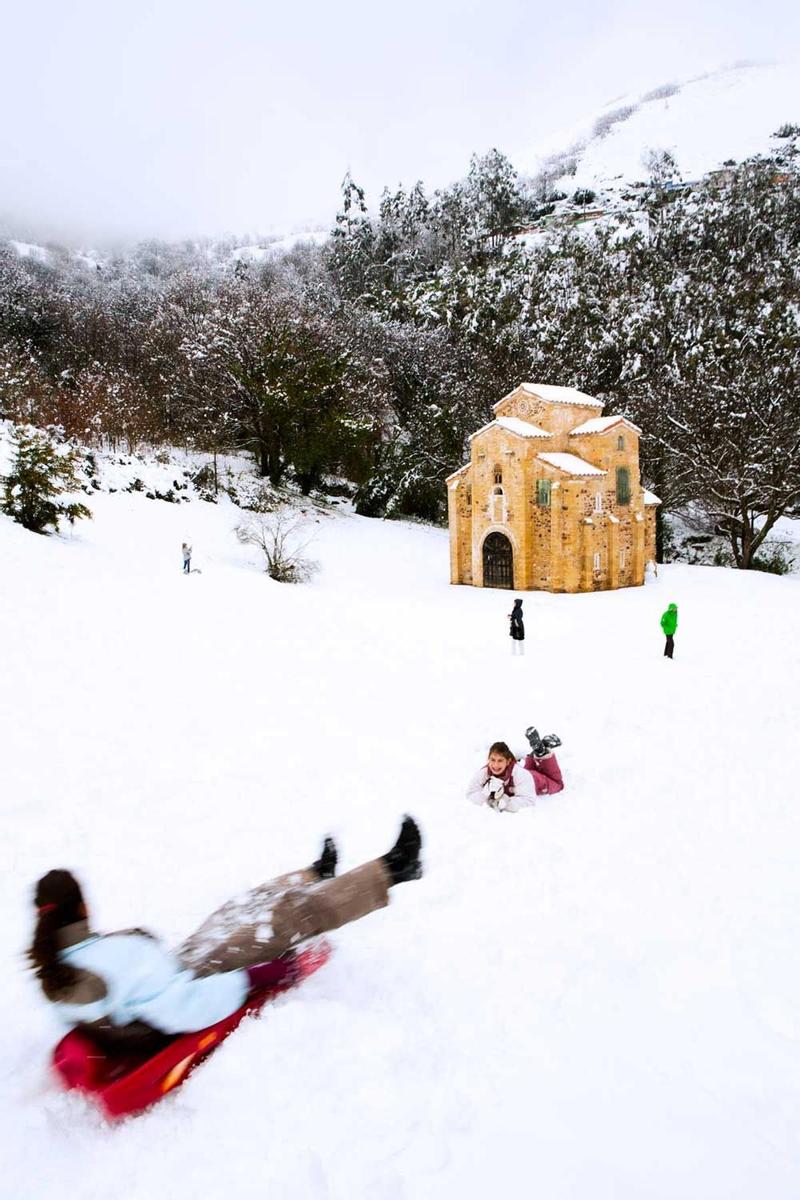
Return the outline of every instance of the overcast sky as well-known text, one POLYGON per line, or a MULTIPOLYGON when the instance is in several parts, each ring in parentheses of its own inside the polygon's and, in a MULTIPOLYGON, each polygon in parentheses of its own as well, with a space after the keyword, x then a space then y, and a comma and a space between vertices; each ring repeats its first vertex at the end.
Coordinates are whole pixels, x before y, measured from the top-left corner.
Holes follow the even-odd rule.
POLYGON ((374 203, 383 186, 422 180, 431 189, 464 175, 471 154, 497 146, 519 164, 523 153, 588 117, 616 97, 743 59, 785 59, 800 47, 800 6, 787 0, 657 0, 460 0, 402 0, 398 3, 246 0, 33 0, 14 5, 0 0, 0 224, 31 235, 94 242, 115 238, 177 237, 292 229, 328 223, 337 209, 341 179, 348 167, 374 203))

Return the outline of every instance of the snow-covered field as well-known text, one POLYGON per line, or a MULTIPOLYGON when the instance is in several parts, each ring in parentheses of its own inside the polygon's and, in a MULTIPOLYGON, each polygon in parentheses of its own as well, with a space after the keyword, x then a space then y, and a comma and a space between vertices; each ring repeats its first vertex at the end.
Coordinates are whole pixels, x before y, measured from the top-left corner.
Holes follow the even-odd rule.
POLYGON ((123 493, 92 497, 95 520, 60 538, 37 538, 0 516, 0 602, 3 814, 0 1159, 3 1197, 243 1200, 468 1200, 494 1195, 535 1195, 547 1200, 794 1200, 800 1192, 800 902, 797 719, 800 580, 698 567, 668 567, 641 589, 587 596, 526 595, 527 657, 511 659, 507 634, 508 593, 449 587, 446 532, 339 515, 320 518, 314 552, 323 567, 313 583, 297 589, 271 582, 230 532, 239 515, 231 503, 170 505, 123 493), (71 866, 84 880, 99 929, 144 925, 177 942, 224 898, 277 872, 309 862, 326 831, 336 835, 345 869, 388 848, 403 812, 416 814, 426 835, 424 880, 396 889, 389 908, 336 934, 333 961, 299 990, 245 1024, 183 1088, 149 1113, 115 1128, 49 1082, 47 1060, 58 1031, 24 964, 34 879, 51 866, 71 866), (527 812, 504 816, 466 804, 463 787, 496 737, 520 746, 527 724, 561 734, 567 791, 527 812), (675 661, 664 660, 658 616, 670 600, 681 606, 675 661), (189 537, 202 574, 181 575, 180 542, 189 537))

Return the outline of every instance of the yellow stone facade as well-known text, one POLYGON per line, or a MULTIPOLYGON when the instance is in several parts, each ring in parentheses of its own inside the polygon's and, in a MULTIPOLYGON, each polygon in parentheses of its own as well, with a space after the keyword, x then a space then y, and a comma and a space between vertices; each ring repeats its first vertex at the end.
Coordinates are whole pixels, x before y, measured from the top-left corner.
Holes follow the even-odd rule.
POLYGON ((471 436, 471 461, 447 479, 452 584, 561 592, 580 592, 642 585, 648 562, 655 562, 655 514, 659 499, 641 487, 639 467, 639 429, 624 417, 601 417, 603 403, 570 387, 523 383, 493 406, 495 420, 471 436))

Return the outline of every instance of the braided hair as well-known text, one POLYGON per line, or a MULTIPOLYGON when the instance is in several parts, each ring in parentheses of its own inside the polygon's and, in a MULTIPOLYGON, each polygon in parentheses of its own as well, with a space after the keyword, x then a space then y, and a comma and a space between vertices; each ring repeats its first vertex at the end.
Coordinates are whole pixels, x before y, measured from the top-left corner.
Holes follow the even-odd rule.
POLYGON ((52 1000, 58 992, 74 983, 76 976, 75 969, 59 960, 57 936, 59 929, 86 918, 86 909, 80 885, 71 873, 63 868, 50 871, 38 881, 35 891, 35 901, 37 908, 37 922, 32 943, 28 952, 28 957, 47 997, 52 1000))

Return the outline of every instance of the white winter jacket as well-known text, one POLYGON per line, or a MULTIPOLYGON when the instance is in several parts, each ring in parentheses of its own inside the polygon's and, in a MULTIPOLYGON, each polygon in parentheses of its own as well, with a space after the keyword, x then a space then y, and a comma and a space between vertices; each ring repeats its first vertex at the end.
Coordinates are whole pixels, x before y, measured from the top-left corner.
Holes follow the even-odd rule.
POLYGON ((97 978, 102 993, 101 998, 71 1004, 68 994, 54 1006, 67 1025, 110 1019, 112 1026, 123 1026, 138 1020, 167 1034, 187 1032, 204 1028, 228 1016, 244 1003, 249 989, 247 971, 238 970, 197 978, 155 939, 137 932, 123 932, 107 935, 90 935, 83 940, 60 951, 62 961, 97 978))
MULTIPOLYGON (((513 767, 512 777, 514 796, 501 795, 499 808, 504 811, 515 812, 535 804, 536 795, 533 777, 522 765, 518 763, 513 767)), ((492 777, 487 766, 483 766, 471 779, 466 795, 469 800, 477 805, 488 804, 491 796, 489 781, 492 777)))

